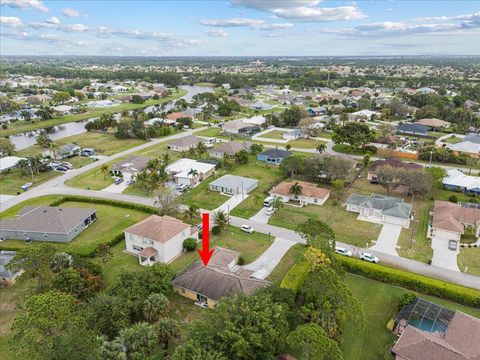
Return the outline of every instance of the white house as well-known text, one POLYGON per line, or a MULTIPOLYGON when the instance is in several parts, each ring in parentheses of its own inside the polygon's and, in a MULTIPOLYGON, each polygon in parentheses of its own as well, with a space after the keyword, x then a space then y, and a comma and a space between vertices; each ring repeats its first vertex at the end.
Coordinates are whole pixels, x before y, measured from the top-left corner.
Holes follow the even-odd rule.
POLYGON ((183 249, 183 241, 188 238, 197 238, 196 230, 189 225, 175 218, 168 216, 151 215, 147 218, 132 226, 124 230, 127 252, 138 255, 140 265, 150 266, 157 262, 168 263, 172 261, 182 253, 183 249))
POLYGON ((285 181, 280 183, 271 189, 269 193, 270 197, 279 198, 285 203, 292 201, 294 202, 298 202, 302 205, 312 204, 317 205, 322 205, 326 202, 330 195, 330 191, 326 189, 317 187, 316 184, 307 182, 289 182, 285 181), (292 194, 291 191, 292 186, 296 184, 302 188, 299 194, 292 194))
POLYGON ((199 183, 203 181, 214 173, 215 169, 215 164, 195 160, 186 158, 182 158, 167 166, 166 170, 173 178, 176 184, 185 184, 191 187, 195 186, 199 183))
POLYGON ((258 185, 258 180, 244 177, 227 174, 211 182, 209 186, 212 191, 216 191, 227 194, 234 195, 241 194, 245 195, 255 189, 258 185))
POLYGON ((264 116, 260 115, 257 115, 250 118, 245 118, 243 121, 248 124, 257 125, 259 126, 265 123, 266 122, 266 118, 264 116))
POLYGON ((349 121, 358 121, 362 120, 367 121, 371 120, 372 116, 375 118, 378 117, 379 113, 380 112, 368 110, 361 110, 349 114, 348 117, 349 121))
POLYGON ((110 107, 116 105, 116 103, 115 102, 111 100, 106 99, 104 100, 91 101, 86 104, 89 107, 93 108, 97 108, 110 107))
POLYGON ((78 155, 81 153, 81 147, 75 144, 71 143, 60 146, 57 151, 57 158, 60 159, 71 157, 78 155))
POLYGON ((24 160, 26 160, 26 158, 19 157, 15 156, 5 156, 7 157, 0 158, 0 172, 3 172, 16 167, 19 161, 24 160))
POLYGON ((74 108, 74 107, 66 105, 60 105, 53 107, 53 110, 58 113, 63 115, 67 115, 71 113, 74 108))
POLYGON ((441 181, 446 189, 454 191, 462 191, 462 192, 476 195, 480 195, 480 178, 477 176, 473 176, 467 175, 456 169, 447 169, 447 176, 441 181))

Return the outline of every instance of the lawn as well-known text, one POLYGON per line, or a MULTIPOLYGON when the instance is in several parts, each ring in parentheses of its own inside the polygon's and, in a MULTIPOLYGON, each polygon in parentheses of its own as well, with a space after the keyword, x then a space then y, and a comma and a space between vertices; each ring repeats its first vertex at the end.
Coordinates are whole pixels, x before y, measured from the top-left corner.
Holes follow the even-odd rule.
MULTIPOLYGON (((73 207, 92 208, 97 210, 97 220, 93 223, 71 242, 67 243, 54 243, 55 246, 64 251, 80 254, 87 254, 93 251, 99 243, 107 242, 123 232, 123 230, 145 218, 150 215, 144 212, 108 205, 80 202, 66 202, 61 205, 63 207, 73 207)), ((38 246, 42 242, 36 241, 27 246, 22 240, 4 240, 0 246, 1 249, 6 249, 38 246)), ((36 204, 49 205, 56 197, 44 197, 42 202, 37 202, 36 204)), ((31 205, 31 202, 24 202, 19 208, 27 205, 31 205)), ((8 217, 13 216, 12 211, 8 210, 8 217)), ((2 214, 2 218, 7 217, 7 214, 2 214)))
POLYGON ((331 148, 335 151, 339 153, 349 154, 354 155, 364 155, 368 153, 368 151, 360 148, 352 150, 350 146, 345 144, 336 144, 331 148))
POLYGON ((284 131, 276 130, 272 130, 272 131, 265 133, 261 135, 261 138, 265 138, 278 139, 284 140, 284 139, 283 135, 284 131))
POLYGON ((7 129, 0 129, 0 137, 3 137, 15 134, 53 126, 76 121, 84 120, 95 117, 117 113, 120 113, 126 110, 142 109, 150 106, 167 102, 173 99, 176 99, 186 94, 187 90, 179 89, 177 93, 174 91, 172 95, 158 100, 146 100, 143 104, 125 103, 115 106, 106 108, 102 108, 90 110, 84 113, 61 116, 48 120, 31 122, 19 121, 13 124, 9 124, 7 129))
POLYGON ((326 142, 318 140, 318 141, 314 139, 296 139, 298 140, 293 140, 288 142, 288 146, 289 145, 293 148, 312 149, 314 149, 317 145, 322 144, 326 144, 326 142))
POLYGON ((185 203, 188 205, 195 205, 202 209, 210 210, 214 210, 230 198, 225 195, 223 195, 216 191, 211 191, 209 188, 209 184, 216 179, 222 176, 226 173, 224 170, 218 170, 215 175, 204 181, 194 188, 188 191, 185 195, 185 203))
POLYGON ((271 274, 267 278, 267 280, 279 285, 289 270, 297 263, 303 259, 303 254, 305 250, 305 246, 302 244, 296 244, 288 250, 286 254, 283 257, 280 262, 275 268, 271 274))
POLYGON ((20 170, 11 170, 11 171, 0 174, 0 194, 15 195, 19 192, 23 192, 23 190, 19 187, 26 183, 31 182, 36 186, 57 176, 62 174, 61 172, 51 171, 41 172, 38 174, 34 174, 33 181, 31 175, 22 173, 20 170))
POLYGON ((460 253, 457 258, 458 265, 461 271, 471 274, 475 275, 480 276, 480 248, 461 248, 460 253))
POLYGON ((462 139, 458 137, 454 136, 452 136, 443 141, 450 144, 456 144, 462 141, 462 139))
MULTIPOLYGON (((101 166, 97 166, 97 167, 66 181, 65 184, 76 188, 96 190, 101 190, 105 188, 113 183, 113 179, 110 174, 104 174, 101 169, 101 166)), ((120 161, 119 159, 115 161, 120 161)), ((112 163, 108 164, 111 165, 112 163)))
POLYGON ((300 208, 286 205, 280 210, 275 213, 269 220, 269 224, 295 230, 297 225, 311 219, 321 220, 329 225, 335 233, 337 241, 346 243, 362 247, 366 247, 372 240, 376 240, 381 229, 381 225, 375 224, 368 222, 357 220, 358 214, 348 212, 340 205, 334 204, 332 200, 328 200, 323 206, 310 205, 300 208))
POLYGON ((209 137, 217 137, 220 135, 221 129, 217 127, 210 127, 203 130, 197 132, 194 134, 198 136, 209 137))

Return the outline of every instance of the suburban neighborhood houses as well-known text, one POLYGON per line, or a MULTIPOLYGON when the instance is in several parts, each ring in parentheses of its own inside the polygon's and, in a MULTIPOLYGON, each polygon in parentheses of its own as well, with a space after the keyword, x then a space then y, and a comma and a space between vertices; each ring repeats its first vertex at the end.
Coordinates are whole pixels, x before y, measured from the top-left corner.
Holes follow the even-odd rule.
POLYGON ((229 0, 225 2, 186 1, 108 2, 103 1, 2 0, 0 22, 0 359, 175 360, 480 360, 480 49, 477 43, 480 13, 477 3, 465 1, 367 2, 229 0))

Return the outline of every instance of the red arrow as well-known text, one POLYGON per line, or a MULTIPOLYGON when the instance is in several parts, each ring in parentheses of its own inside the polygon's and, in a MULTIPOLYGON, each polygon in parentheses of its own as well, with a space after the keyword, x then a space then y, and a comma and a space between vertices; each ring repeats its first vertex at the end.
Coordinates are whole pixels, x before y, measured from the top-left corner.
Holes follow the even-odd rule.
POLYGON ((209 214, 205 212, 202 216, 202 249, 197 249, 198 252, 204 264, 204 266, 207 266, 209 262, 214 251, 214 249, 209 250, 209 214))

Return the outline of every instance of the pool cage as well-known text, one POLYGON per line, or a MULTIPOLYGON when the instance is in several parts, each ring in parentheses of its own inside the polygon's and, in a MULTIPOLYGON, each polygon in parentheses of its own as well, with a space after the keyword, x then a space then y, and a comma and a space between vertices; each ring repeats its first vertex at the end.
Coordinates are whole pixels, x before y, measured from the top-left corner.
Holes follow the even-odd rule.
POLYGON ((400 336, 406 326, 410 325, 418 329, 432 333, 437 332, 441 333, 442 335, 446 332, 450 322, 453 317, 455 312, 421 298, 417 298, 411 303, 404 306, 395 319, 395 333, 400 336))

